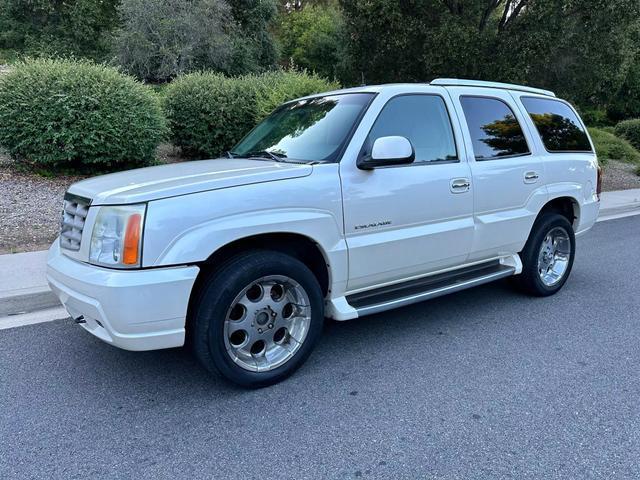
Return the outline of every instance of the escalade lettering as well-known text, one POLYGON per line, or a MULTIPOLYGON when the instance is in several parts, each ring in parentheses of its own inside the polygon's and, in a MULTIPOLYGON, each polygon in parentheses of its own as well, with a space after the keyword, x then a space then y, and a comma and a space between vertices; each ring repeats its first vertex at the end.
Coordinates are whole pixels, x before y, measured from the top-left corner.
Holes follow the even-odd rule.
POLYGON ((355 226, 355 230, 367 229, 389 225, 392 223, 389 219, 385 221, 380 221, 378 222, 361 225, 357 225, 355 226))

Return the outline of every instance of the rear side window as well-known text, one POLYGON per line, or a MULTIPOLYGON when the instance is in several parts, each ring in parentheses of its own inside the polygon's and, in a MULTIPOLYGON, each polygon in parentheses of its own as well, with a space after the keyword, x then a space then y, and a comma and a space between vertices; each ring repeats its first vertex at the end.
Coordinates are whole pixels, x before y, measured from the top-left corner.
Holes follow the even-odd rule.
POLYGON ((373 144, 377 138, 388 136, 402 136, 408 138, 415 150, 415 163, 421 163, 457 160, 457 153, 451 123, 445 103, 440 96, 425 94, 413 94, 409 95, 400 95, 389 100, 382 110, 375 122, 366 141, 365 152, 370 154, 373 144))
POLYGON ((576 114, 566 103, 555 100, 532 97, 522 97, 521 100, 537 129, 545 147, 550 152, 592 152, 591 146, 586 133, 576 114))
POLYGON ((476 160, 485 160, 524 155, 530 153, 522 128, 511 108, 500 99, 483 97, 463 96, 460 100, 473 144, 474 153, 476 160))

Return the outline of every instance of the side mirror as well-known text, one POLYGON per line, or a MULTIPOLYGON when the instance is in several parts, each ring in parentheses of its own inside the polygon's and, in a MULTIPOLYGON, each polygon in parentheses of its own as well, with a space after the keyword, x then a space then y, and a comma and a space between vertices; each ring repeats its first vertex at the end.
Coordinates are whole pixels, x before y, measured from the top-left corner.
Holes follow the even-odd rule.
POLYGON ((412 163, 415 158, 415 152, 411 143, 407 138, 400 136, 387 136, 378 138, 374 142, 370 156, 358 159, 357 165, 359 169, 367 170, 379 167, 408 164, 412 163))

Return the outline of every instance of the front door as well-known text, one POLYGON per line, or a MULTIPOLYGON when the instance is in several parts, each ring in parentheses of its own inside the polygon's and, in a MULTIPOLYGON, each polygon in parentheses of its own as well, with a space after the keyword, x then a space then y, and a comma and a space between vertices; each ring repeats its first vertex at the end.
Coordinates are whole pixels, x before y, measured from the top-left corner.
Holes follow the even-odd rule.
POLYGON ((471 250, 474 232, 472 188, 470 184, 470 169, 460 150, 462 143, 458 124, 449 117, 451 106, 444 90, 438 87, 424 87, 424 93, 388 95, 376 99, 368 111, 369 123, 364 120, 359 132, 352 141, 360 141, 359 150, 352 150, 352 155, 343 157, 340 168, 343 189, 344 225, 349 254, 349 278, 348 289, 350 293, 360 290, 421 276, 431 272, 464 263, 471 250), (357 169, 355 156, 370 154, 374 140, 387 136, 403 136, 410 140, 415 150, 415 160, 413 164, 364 170, 357 169), (371 115, 372 110, 379 115, 371 115))

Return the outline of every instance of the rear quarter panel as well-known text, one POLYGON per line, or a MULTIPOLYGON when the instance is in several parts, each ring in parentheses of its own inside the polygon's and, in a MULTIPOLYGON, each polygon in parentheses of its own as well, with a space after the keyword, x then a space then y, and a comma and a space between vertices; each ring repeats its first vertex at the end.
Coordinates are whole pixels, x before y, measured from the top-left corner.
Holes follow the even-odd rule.
MULTIPOLYGON (((578 233, 582 233, 591 227, 597 219, 599 208, 599 200, 596 192, 598 164, 595 148, 590 138, 592 152, 573 152, 551 153, 547 151, 533 122, 521 101, 521 97, 529 97, 550 98, 529 93, 512 92, 531 132, 535 148, 543 160, 545 176, 549 201, 562 197, 568 197, 574 200, 574 206, 577 218, 574 224, 574 230, 578 233)), ((579 115, 569 103, 559 98, 553 99, 564 103, 570 107, 575 113, 588 136, 588 132, 579 115)))

